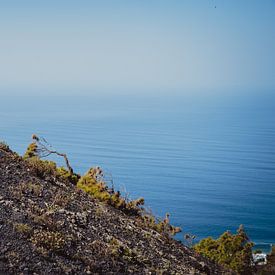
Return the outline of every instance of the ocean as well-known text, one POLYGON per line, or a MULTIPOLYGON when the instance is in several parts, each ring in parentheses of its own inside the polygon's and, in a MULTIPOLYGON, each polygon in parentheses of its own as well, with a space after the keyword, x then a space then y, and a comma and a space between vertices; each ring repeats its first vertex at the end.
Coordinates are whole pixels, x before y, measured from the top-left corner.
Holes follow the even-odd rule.
POLYGON ((166 212, 171 214, 171 224, 182 227, 183 233, 178 234, 177 238, 182 240, 185 233, 195 234, 197 241, 208 236, 217 237, 226 230, 235 232, 242 223, 252 241, 264 250, 268 250, 271 244, 275 243, 275 97, 271 93, 263 95, 259 92, 254 94, 247 93, 230 95, 184 95, 168 93, 159 95, 99 95, 29 96, 0 96, 0 139, 8 143, 12 149, 22 154, 30 142, 32 133, 42 136, 60 152, 66 152, 76 172, 83 173, 92 166, 100 165, 105 172, 108 180, 112 179, 116 188, 127 194, 132 198, 145 197, 146 206, 158 217, 164 217, 166 212))

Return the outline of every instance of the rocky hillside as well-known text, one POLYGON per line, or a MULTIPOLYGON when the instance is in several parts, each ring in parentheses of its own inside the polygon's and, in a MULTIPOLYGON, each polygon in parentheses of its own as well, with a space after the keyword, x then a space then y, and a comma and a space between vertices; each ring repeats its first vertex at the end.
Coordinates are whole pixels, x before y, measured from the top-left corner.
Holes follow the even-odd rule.
POLYGON ((79 189, 74 185, 51 174, 40 174, 31 167, 27 161, 2 144, 0 150, 0 274, 220 274, 232 274, 232 273, 198 255, 192 250, 166 235, 144 226, 138 217, 126 214, 122 211, 101 202, 79 189))

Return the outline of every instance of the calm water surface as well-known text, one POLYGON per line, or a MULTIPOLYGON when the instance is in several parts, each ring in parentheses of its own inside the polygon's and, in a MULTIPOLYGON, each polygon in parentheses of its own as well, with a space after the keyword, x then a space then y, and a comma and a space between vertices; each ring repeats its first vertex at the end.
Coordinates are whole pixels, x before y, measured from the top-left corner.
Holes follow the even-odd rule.
POLYGON ((189 232, 195 234, 199 239, 210 235, 216 237, 226 230, 235 231, 240 223, 244 225, 253 241, 260 244, 275 243, 275 96, 268 96, 243 96, 211 98, 150 96, 70 97, 2 97, 0 104, 0 140, 5 140, 15 150, 23 154, 33 132, 45 137, 48 141, 61 151, 67 152, 70 159, 77 172, 84 173, 90 166, 99 165, 108 173, 112 175, 116 187, 127 192, 134 198, 144 196, 147 204, 157 216, 164 216, 166 212, 171 213, 172 223, 183 228, 184 233, 189 232))

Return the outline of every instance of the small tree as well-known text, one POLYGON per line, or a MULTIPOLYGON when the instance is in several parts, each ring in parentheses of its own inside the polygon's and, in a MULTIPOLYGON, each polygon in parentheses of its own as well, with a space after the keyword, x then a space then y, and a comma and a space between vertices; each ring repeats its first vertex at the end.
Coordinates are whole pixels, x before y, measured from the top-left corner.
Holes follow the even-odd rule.
POLYGON ((248 237, 244 230, 242 224, 237 231, 235 235, 228 231, 224 233, 216 240, 210 237, 202 240, 193 247, 199 253, 205 256, 218 263, 230 268, 235 271, 239 274, 251 274, 252 272, 253 259, 252 254, 252 248, 254 244, 250 242, 248 237))

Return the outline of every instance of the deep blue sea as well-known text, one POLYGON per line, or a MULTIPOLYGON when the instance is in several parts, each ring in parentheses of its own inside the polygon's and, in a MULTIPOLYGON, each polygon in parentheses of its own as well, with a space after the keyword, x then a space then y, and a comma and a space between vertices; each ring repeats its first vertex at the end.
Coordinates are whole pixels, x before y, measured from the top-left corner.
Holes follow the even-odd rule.
POLYGON ((179 234, 177 238, 182 239, 184 233, 191 233, 197 236, 197 240, 210 235, 216 237, 226 230, 235 231, 242 223, 252 240, 258 244, 267 246, 275 241, 275 97, 270 94, 248 94, 229 96, 192 96, 170 95, 139 95, 80 96, 2 96, 0 100, 0 140, 6 141, 12 149, 22 154, 30 141, 33 133, 46 138, 57 150, 67 153, 76 171, 82 174, 92 166, 99 165, 105 170, 107 175, 112 176, 116 188, 130 194, 130 198, 144 197, 147 205, 158 216, 163 217, 167 211, 171 214, 171 222, 183 228, 183 234, 179 234))

